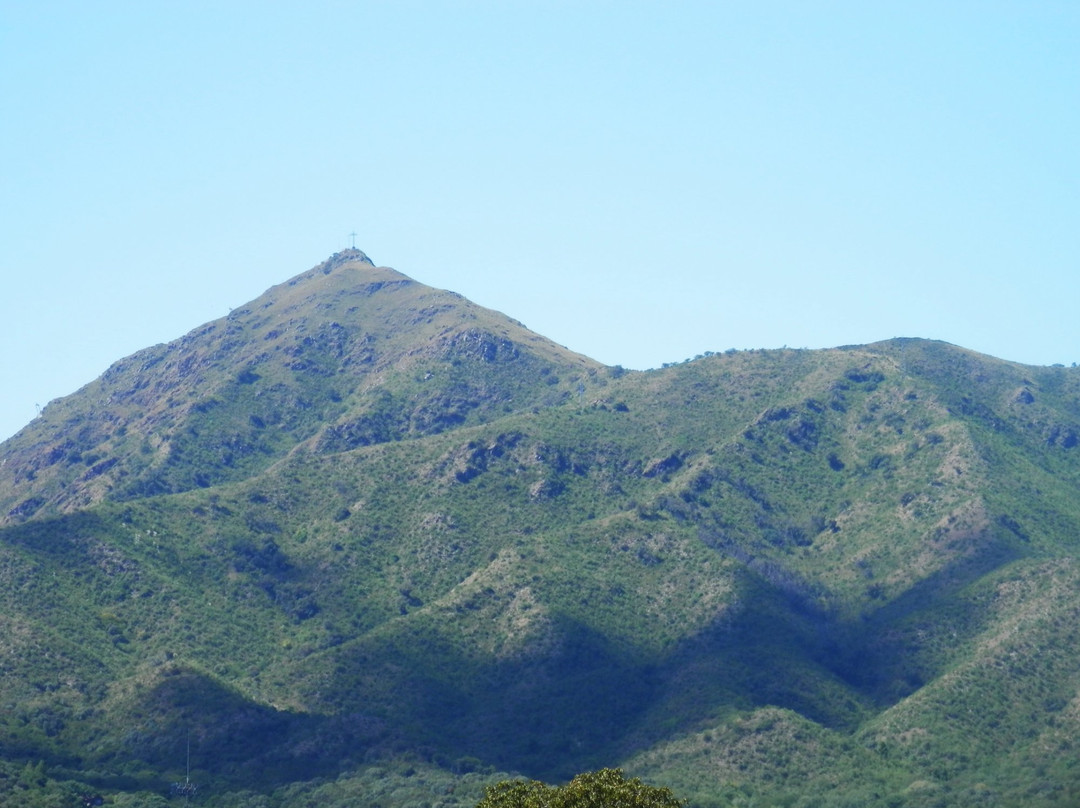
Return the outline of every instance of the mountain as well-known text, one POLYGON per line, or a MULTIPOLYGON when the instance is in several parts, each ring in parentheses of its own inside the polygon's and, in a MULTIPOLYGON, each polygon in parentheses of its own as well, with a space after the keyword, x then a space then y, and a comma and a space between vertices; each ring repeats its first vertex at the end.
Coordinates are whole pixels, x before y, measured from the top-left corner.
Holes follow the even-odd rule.
POLYGON ((346 250, 215 322, 204 325, 176 341, 146 349, 113 365, 98 379, 73 396, 51 403, 37 420, 4 445, 6 462, 0 472, 0 507, 9 523, 40 515, 70 512, 107 500, 130 499, 201 488, 251 477, 307 442, 314 451, 331 452, 463 426, 515 411, 527 401, 552 402, 570 394, 575 378, 599 371, 601 366, 526 331, 520 323, 474 305, 453 293, 430 289, 388 268, 376 268, 360 250, 346 250))
POLYGON ((476 804, 484 782, 513 774, 560 781, 587 769, 616 765, 702 805, 1069 805, 1080 796, 1073 741, 1080 733, 1077 537, 1080 532, 1080 370, 1021 366, 938 342, 909 339, 827 350, 726 352, 643 373, 600 366, 450 292, 432 290, 349 249, 213 323, 116 363, 98 381, 51 405, 0 450, 0 802, 33 805, 98 791, 117 804, 163 804, 170 785, 200 784, 200 800, 222 806, 476 804))

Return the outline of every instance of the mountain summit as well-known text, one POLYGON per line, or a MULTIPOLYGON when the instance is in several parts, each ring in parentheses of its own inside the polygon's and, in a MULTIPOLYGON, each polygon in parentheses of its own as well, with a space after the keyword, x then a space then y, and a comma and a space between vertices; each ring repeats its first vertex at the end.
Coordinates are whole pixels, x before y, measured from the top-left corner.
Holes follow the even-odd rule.
POLYGON ((530 332, 514 320, 474 305, 458 295, 424 286, 387 267, 376 267, 362 251, 346 249, 216 321, 204 325, 175 341, 143 350, 112 365, 101 378, 71 396, 48 404, 39 418, 4 445, 4 464, 0 468, 0 511, 10 523, 41 513, 67 512, 102 501, 181 491, 246 477, 264 469, 306 441, 319 452, 426 434, 566 397, 580 379, 602 367, 530 332))
POLYGON ((0 804, 57 805, 100 792, 117 804, 162 805, 167 794, 189 797, 192 782, 218 806, 357 805, 472 808, 486 782, 512 774, 561 781, 588 769, 619 766, 709 808, 751 804, 842 806, 1069 805, 1080 799, 1074 742, 1080 735, 1080 501, 1080 369, 1023 367, 935 341, 908 339, 818 351, 733 351, 642 373, 601 366, 453 293, 426 287, 349 249, 217 320, 115 363, 100 379, 51 405, 0 451, 0 804))

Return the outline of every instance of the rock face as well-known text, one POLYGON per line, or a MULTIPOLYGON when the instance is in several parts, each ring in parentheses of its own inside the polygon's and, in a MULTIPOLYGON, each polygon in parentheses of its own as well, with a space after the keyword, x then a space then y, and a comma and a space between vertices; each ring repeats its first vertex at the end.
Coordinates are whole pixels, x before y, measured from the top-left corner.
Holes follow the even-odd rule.
POLYGON ((1050 804, 1080 791, 1070 749, 1080 731, 1077 542, 1080 531, 1080 370, 1019 366, 932 341, 905 340, 831 350, 731 352, 643 373, 609 369, 553 344, 510 319, 345 251, 213 323, 117 362, 101 379, 50 406, 0 452, 0 803, 22 804, 30 784, 82 777, 86 794, 110 784, 120 801, 151 803, 185 776, 183 739, 192 738, 191 768, 222 805, 305 799, 361 802, 377 792, 384 808, 450 797, 493 768, 556 780, 617 763, 706 805, 847 801, 859 805, 985 804, 991 791, 1005 804, 1050 804), (388 770, 445 777, 422 791, 389 788, 388 770))

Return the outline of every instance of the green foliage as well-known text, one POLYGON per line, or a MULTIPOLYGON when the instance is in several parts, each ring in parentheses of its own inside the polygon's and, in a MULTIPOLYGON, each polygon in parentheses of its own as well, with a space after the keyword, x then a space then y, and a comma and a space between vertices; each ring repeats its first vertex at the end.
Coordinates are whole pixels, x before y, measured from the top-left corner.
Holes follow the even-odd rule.
POLYGON ((669 789, 646 785, 637 778, 627 779, 620 769, 604 769, 577 775, 565 786, 550 786, 538 781, 503 781, 487 788, 484 799, 478 803, 477 808, 681 808, 683 802, 677 799, 669 789))

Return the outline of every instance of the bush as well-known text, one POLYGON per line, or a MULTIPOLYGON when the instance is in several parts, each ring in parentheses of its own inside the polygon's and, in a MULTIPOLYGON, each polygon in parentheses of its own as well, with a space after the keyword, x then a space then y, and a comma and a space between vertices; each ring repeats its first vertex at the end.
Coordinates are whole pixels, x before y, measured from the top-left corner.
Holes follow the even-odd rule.
POLYGON ((676 799, 669 789, 646 785, 636 778, 627 781, 620 769, 604 769, 594 772, 580 774, 565 786, 550 786, 538 781, 511 780, 501 782, 487 788, 484 798, 476 808, 681 808, 684 802, 676 799))

